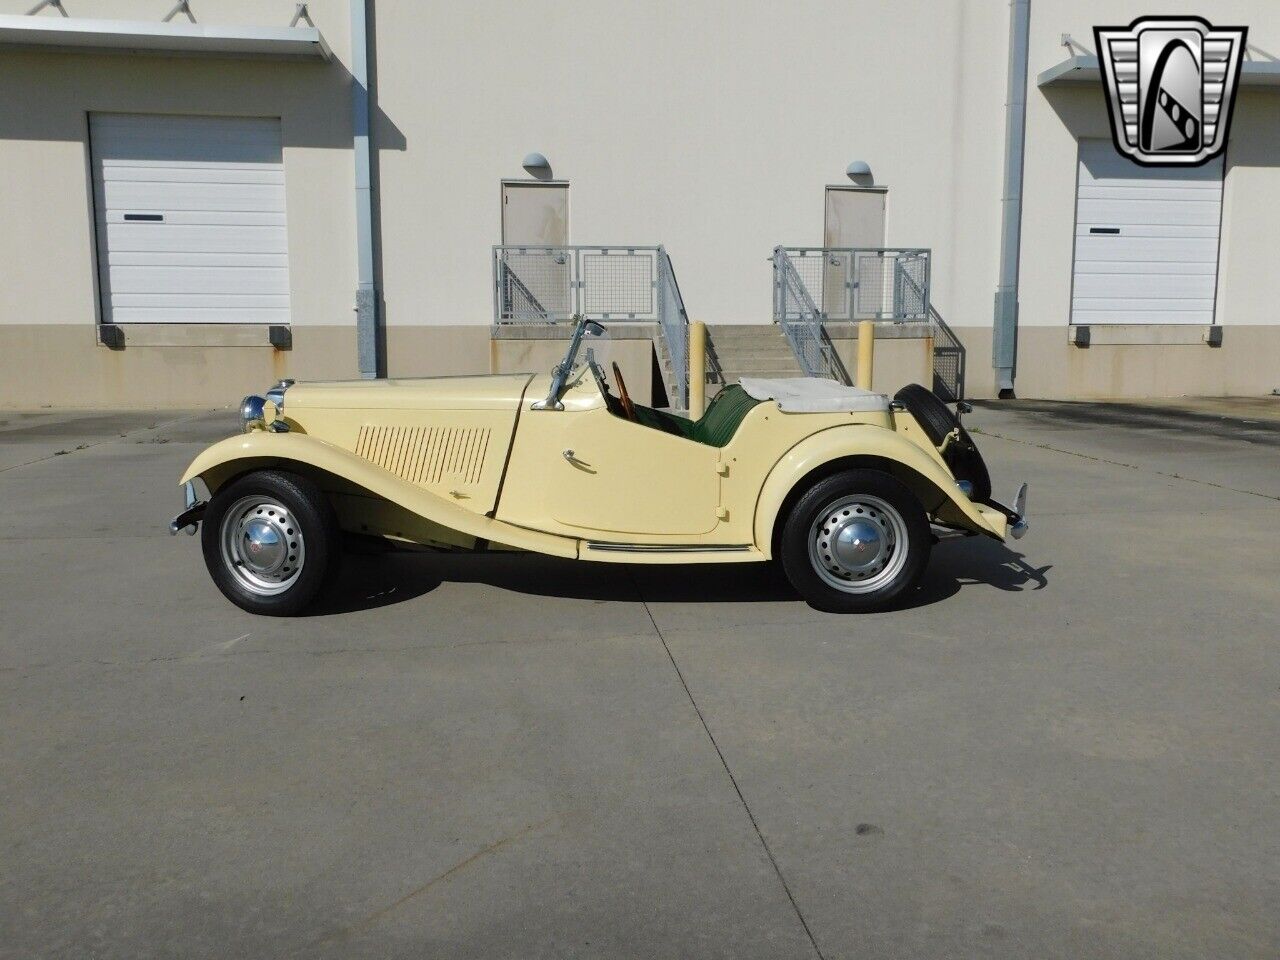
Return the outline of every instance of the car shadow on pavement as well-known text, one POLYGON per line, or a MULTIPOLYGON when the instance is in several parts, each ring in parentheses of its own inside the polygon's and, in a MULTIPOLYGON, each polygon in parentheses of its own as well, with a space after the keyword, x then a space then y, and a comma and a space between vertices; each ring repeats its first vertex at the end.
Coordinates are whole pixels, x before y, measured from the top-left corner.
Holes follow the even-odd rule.
POLYGON ((305 611, 304 616, 326 616, 374 609, 415 599, 437 588, 442 581, 439 571, 423 563, 424 559, 437 560, 433 555, 388 552, 380 554, 350 554, 343 557, 341 570, 334 582, 322 596, 305 611))
POLYGON ((1007 592, 1045 589, 1049 582, 1047 575, 1053 565, 1037 567, 1028 562, 1025 555, 1009 548, 1006 544, 982 536, 975 536, 958 540, 944 541, 935 545, 919 590, 900 606, 907 608, 924 606, 950 598, 964 586, 985 585, 1007 592))
MULTIPOLYGON (((802 602, 775 564, 645 565, 588 563, 524 553, 453 554, 420 552, 347 555, 340 578, 309 614, 323 616, 372 609, 418 598, 446 583, 475 583, 527 595, 607 602, 703 603, 802 602)), ((943 601, 965 586, 983 584, 1004 591, 1039 590, 1047 586, 1050 566, 1034 567, 1021 554, 986 538, 975 537, 936 545, 920 589, 900 606, 917 607, 943 601)))

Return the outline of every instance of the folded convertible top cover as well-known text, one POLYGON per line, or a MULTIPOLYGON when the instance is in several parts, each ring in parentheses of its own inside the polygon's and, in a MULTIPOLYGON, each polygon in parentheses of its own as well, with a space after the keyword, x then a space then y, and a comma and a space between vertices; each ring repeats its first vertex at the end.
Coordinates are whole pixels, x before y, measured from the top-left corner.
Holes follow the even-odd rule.
POLYGON ((753 398, 762 401, 775 399, 783 412, 880 412, 888 410, 889 398, 885 395, 825 379, 812 378, 762 379, 742 377, 739 382, 746 393, 753 398))

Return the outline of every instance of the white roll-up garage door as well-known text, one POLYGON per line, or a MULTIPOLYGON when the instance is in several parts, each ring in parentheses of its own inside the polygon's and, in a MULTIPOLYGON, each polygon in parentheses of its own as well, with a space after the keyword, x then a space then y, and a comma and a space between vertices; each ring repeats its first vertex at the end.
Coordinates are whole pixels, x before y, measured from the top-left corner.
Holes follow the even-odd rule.
POLYGON ((1110 140, 1080 140, 1072 311, 1073 324, 1139 323, 1213 323, 1222 197, 1222 157, 1197 168, 1145 168, 1118 154, 1110 140))
POLYGON ((231 323, 288 324, 290 310, 284 179, 279 121, 275 119, 94 114, 90 120, 103 322, 111 323, 231 323))

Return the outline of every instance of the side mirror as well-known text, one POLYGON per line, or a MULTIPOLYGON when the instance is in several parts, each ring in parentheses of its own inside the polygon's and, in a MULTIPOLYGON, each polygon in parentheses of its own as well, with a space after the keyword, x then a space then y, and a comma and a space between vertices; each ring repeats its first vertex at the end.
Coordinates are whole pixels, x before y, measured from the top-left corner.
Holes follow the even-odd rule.
POLYGON ((605 335, 607 331, 603 325, 593 320, 586 320, 584 323, 584 331, 586 335, 594 337, 600 337, 605 335))

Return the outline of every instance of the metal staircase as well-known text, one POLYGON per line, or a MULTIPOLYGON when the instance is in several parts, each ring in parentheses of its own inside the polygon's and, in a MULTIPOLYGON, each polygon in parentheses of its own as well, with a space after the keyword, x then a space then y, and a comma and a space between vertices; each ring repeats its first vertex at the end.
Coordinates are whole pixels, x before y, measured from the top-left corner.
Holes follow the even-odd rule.
POLYGON ((735 383, 742 377, 771 378, 801 377, 805 375, 781 330, 774 324, 754 324, 750 325, 722 325, 708 326, 708 380, 706 392, 708 399, 724 386, 735 383))

